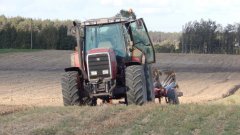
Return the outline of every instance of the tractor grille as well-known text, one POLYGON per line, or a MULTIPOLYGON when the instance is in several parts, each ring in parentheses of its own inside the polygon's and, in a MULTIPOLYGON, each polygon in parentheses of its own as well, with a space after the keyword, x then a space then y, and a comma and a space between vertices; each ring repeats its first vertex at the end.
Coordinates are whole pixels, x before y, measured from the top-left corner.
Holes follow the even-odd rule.
POLYGON ((108 54, 90 54, 92 55, 88 55, 88 71, 90 81, 92 79, 104 78, 108 78, 111 77, 110 67, 109 62, 109 58, 108 54))

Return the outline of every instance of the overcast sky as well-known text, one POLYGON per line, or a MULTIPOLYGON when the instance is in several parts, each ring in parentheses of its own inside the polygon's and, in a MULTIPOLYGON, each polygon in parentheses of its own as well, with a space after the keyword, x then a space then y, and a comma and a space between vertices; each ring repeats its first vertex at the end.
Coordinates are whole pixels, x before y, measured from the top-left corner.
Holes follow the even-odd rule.
POLYGON ((0 0, 0 15, 3 14, 6 16, 11 17, 19 16, 36 18, 47 19, 58 19, 62 20, 71 19, 77 19, 83 21, 87 19, 103 17, 109 17, 113 16, 122 9, 127 9, 132 8, 137 15, 137 17, 143 17, 146 23, 149 30, 169 32, 177 32, 181 31, 182 27, 186 22, 191 21, 203 19, 210 19, 216 21, 224 26, 229 23, 232 24, 236 23, 240 23, 240 0, 0 0))

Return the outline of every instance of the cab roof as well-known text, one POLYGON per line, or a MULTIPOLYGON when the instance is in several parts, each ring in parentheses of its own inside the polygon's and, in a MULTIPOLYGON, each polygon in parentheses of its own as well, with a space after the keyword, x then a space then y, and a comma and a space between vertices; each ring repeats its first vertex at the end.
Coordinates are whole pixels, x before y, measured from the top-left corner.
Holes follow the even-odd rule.
POLYGON ((119 23, 124 22, 124 23, 126 22, 130 22, 134 20, 132 18, 118 17, 112 17, 110 18, 102 18, 94 19, 90 19, 81 23, 81 25, 85 26, 94 25, 109 24, 115 23, 119 23))

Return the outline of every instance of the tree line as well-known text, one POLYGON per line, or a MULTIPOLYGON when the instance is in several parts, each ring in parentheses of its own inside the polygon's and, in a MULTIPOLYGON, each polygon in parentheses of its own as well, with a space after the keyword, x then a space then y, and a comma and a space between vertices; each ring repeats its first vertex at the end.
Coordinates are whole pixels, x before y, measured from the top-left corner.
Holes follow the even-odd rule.
MULTIPOLYGON (((20 17, 12 17, 8 18, 1 14, 0 19, 0 49, 7 49, 11 48, 18 49, 31 49, 29 48, 38 49, 53 49, 66 50, 73 49, 76 44, 75 38, 71 36, 67 36, 67 32, 68 26, 73 25, 71 20, 64 21, 56 20, 52 20, 46 19, 46 20, 26 18, 20 17), (31 45, 32 42, 32 47, 31 45)), ((176 46, 179 42, 180 33, 166 33, 162 32, 150 31, 149 34, 154 44, 156 44, 156 49, 160 52, 169 52, 169 46, 176 46)), ((133 16, 133 18, 137 18, 134 12, 130 14, 127 10, 120 10, 120 12, 115 16, 119 17, 123 16, 124 17, 128 17, 133 16)), ((171 51, 175 49, 175 47, 171 47, 171 51)))
POLYGON ((239 48, 240 40, 240 24, 238 23, 234 24, 229 24, 225 27, 224 28, 221 24, 217 24, 215 21, 209 20, 205 20, 201 19, 200 21, 187 22, 183 28, 182 37, 181 35, 179 47, 182 53, 213 53, 234 54, 240 54, 240 46, 239 48))
MULTIPOLYGON (((203 20, 203 19, 199 21, 191 21, 185 24, 183 27, 182 33, 178 32, 172 33, 161 32, 155 31, 149 31, 149 34, 154 46, 156 52, 187 53, 213 53, 236 54, 240 54, 240 23, 233 24, 229 24, 225 27, 211 20, 203 20)), ((63 21, 57 20, 52 20, 46 19, 46 20, 26 18, 20 17, 12 17, 8 18, 1 14, 0 19, 0 49, 16 48, 17 49, 28 49, 32 47, 34 49, 54 49, 69 50, 74 48, 76 44, 75 38, 67 35, 67 31, 68 27, 72 25, 72 20, 63 21)), ((133 11, 130 15, 128 11, 122 10, 115 16, 124 16, 128 17, 131 16, 136 17, 136 15, 133 11)))
POLYGON ((0 19, 0 49, 7 49, 11 48, 22 49, 31 49, 29 48, 38 49, 69 49, 73 49, 76 44, 75 41, 74 37, 70 36, 67 36, 67 26, 71 25, 72 21, 69 20, 65 21, 54 20, 54 21, 46 19, 46 20, 18 17, 14 17, 8 18, 1 14, 0 19))

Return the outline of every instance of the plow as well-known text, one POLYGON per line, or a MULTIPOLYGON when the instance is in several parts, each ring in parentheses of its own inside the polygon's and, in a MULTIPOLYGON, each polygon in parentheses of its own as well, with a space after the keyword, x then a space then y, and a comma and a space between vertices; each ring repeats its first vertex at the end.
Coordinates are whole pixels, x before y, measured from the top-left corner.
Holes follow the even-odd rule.
POLYGON ((173 104, 179 104, 179 99, 177 98, 183 94, 177 91, 178 87, 176 76, 174 71, 162 71, 152 68, 152 64, 155 63, 155 54, 153 45, 149 36, 147 28, 143 19, 142 18, 138 19, 119 17, 112 17, 110 18, 91 19, 84 22, 73 22, 73 26, 69 29, 68 34, 74 36, 76 39, 77 45, 75 51, 71 56, 71 67, 66 68, 61 81, 64 106, 81 105, 88 105, 93 106, 97 105, 97 99, 101 99, 105 103, 111 103, 112 100, 117 99, 124 99, 123 103, 128 105, 133 104, 138 105, 142 105, 148 102, 155 102, 156 97, 161 104, 161 98, 165 98, 166 103, 173 104))
POLYGON ((153 83, 154 87, 155 98, 157 98, 159 103, 161 103, 161 101, 164 97, 166 103, 175 104, 180 104, 178 96, 179 97, 183 96, 183 93, 179 90, 179 86, 176 79, 176 75, 174 71, 172 70, 163 70, 153 69, 154 85, 153 83), (159 81, 162 79, 163 79, 163 81, 159 81))

